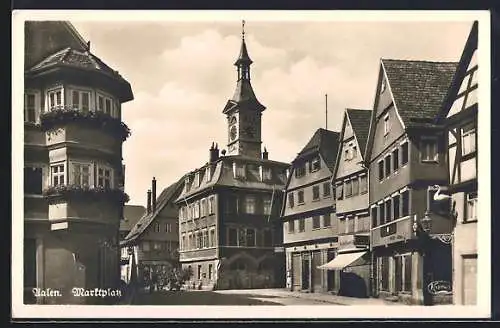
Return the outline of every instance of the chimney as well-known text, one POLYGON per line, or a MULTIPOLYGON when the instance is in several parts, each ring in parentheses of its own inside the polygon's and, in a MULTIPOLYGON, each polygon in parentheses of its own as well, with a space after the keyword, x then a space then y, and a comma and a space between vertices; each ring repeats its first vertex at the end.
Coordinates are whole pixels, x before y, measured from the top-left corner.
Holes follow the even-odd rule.
POLYGON ((148 214, 151 213, 151 190, 148 190, 147 193, 147 212, 148 214))
POLYGON ((152 212, 155 212, 156 208, 156 181, 155 177, 153 177, 152 182, 152 212))
POLYGON ((211 147, 209 151, 210 156, 209 157, 209 163, 212 163, 218 160, 219 158, 219 152, 218 145, 213 143, 212 143, 211 147))
POLYGON ((264 152, 262 154, 262 159, 267 160, 268 158, 268 152, 265 146, 264 148, 264 152))

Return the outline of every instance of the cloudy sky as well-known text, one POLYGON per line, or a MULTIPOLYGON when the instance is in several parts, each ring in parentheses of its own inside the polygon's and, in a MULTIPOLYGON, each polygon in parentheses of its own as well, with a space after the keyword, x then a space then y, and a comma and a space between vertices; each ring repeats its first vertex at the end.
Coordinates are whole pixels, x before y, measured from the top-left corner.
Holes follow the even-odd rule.
MULTIPOLYGON (((131 83, 135 99, 123 105, 123 119, 132 131, 132 135, 124 144, 124 159, 126 166, 126 191, 131 197, 129 204, 144 204, 152 176, 157 177, 159 191, 174 182, 185 173, 204 164, 208 158, 208 149, 213 141, 225 149, 227 141, 226 122, 222 110, 228 98, 232 96, 236 82, 236 71, 233 64, 239 52, 241 41, 241 20, 217 22, 117 22, 73 21, 74 25, 84 38, 91 41, 91 51, 116 70, 131 83)), ((468 21, 444 22, 318 22, 291 21, 281 22, 247 20, 245 28, 248 49, 252 61, 252 85, 258 98, 267 108, 263 115, 263 145, 267 147, 271 159, 287 162, 291 161, 318 128, 325 126, 325 102, 324 95, 328 93, 328 129, 339 131, 343 111, 346 107, 371 109, 373 103, 380 58, 409 59, 439 61, 458 61, 472 23, 468 21)))

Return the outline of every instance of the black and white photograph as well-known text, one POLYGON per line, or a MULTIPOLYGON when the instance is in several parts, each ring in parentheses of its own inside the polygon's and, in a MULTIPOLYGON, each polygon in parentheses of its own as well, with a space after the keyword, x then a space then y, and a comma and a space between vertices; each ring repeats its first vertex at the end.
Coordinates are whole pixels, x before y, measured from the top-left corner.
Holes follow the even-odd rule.
POLYGON ((12 203, 12 317, 27 318, 389 318, 490 317, 490 255, 490 25, 488 12, 378 11, 32 11, 13 11, 12 203))

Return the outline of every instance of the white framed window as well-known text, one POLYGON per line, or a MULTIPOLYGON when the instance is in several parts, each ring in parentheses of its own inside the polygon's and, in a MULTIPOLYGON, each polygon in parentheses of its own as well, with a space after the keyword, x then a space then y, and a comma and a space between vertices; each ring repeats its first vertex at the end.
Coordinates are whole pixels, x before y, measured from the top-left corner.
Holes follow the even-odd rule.
POLYGON ((247 195, 245 198, 245 213, 250 214, 255 214, 256 212, 256 200, 255 196, 251 195, 247 195))
POLYGON ((437 162, 438 160, 437 138, 430 138, 422 138, 421 141, 421 161, 426 162, 437 162))
POLYGON ((60 163, 56 164, 51 164, 50 170, 51 174, 51 185, 53 186, 66 185, 65 174, 66 169, 65 171, 66 164, 64 163, 60 163))
POLYGON ((200 176, 199 172, 196 172, 194 178, 194 185, 195 187, 199 187, 200 185, 200 176))
POLYGON ((71 98, 70 96, 71 106, 73 109, 77 109, 83 112, 87 112, 90 110, 91 92, 87 90, 76 90, 71 89, 70 92, 71 98))
POLYGON ((91 184, 91 165, 86 163, 73 163, 75 162, 71 163, 72 171, 72 183, 77 185, 84 186, 90 186, 91 184))
POLYGON ((200 216, 200 201, 196 201, 194 204, 194 216, 195 218, 199 218, 200 216))
POLYGON ((384 123, 384 136, 388 135, 388 134, 390 131, 390 127, 389 114, 386 114, 384 117, 383 121, 384 123))
POLYGON ((271 200, 271 196, 266 195, 266 196, 263 197, 263 209, 264 215, 270 215, 271 213, 271 205, 272 207, 271 200))
POLYGON ((477 221, 477 192, 472 192, 474 193, 468 193, 466 199, 466 216, 465 221, 477 221))
POLYGON ((205 170, 205 181, 207 182, 211 181, 211 168, 209 165, 205 170))
POLYGON ((201 200, 201 217, 205 217, 207 214, 207 200, 208 199, 204 198, 202 199, 201 200))
POLYGON ((40 114, 40 92, 30 90, 25 92, 24 99, 24 121, 32 123, 38 123, 40 114))
POLYGON ((462 137, 462 156, 464 156, 472 153, 476 151, 476 130, 473 124, 471 124, 461 129, 462 137))
POLYGON ((260 173, 261 181, 267 181, 271 180, 272 176, 272 169, 268 167, 266 167, 260 166, 260 173))
POLYGON ((97 170, 97 186, 105 188, 113 188, 113 171, 110 167, 103 165, 98 165, 97 170))
POLYGON ((47 91, 46 97, 47 105, 48 110, 52 110, 63 105, 64 103, 63 95, 63 91, 62 87, 58 87, 58 88, 51 89, 47 91))
POLYGON ((116 114, 118 113, 114 113, 115 106, 114 103, 115 103, 113 99, 109 96, 105 95, 102 93, 97 93, 97 110, 114 117, 119 115, 116 114))
POLYGON ((245 178, 246 174, 246 168, 245 164, 235 163, 234 161, 233 166, 233 172, 234 178, 245 178))
POLYGON ((215 247, 216 245, 215 232, 215 228, 210 228, 209 235, 209 247, 215 247))
POLYGON ((215 196, 210 196, 208 199, 208 214, 214 214, 215 208, 215 196))

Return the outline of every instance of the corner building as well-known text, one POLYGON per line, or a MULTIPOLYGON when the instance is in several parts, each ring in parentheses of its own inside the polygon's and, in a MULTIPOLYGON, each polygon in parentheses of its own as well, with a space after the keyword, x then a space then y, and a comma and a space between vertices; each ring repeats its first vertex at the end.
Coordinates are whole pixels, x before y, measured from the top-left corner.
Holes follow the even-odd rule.
POLYGON ((121 120, 121 104, 133 99, 130 84, 115 71, 90 52, 90 42, 86 43, 70 23, 61 21, 45 22, 25 22, 25 45, 24 162, 24 271, 25 303, 66 304, 99 303, 104 301, 98 298, 73 297, 71 288, 118 288, 120 279, 119 250, 118 242, 120 222, 127 197, 123 187, 122 144, 129 135, 129 130, 121 120), (35 288, 59 290, 62 297, 41 297, 34 299, 31 290, 35 288))
POLYGON ((183 190, 175 202, 179 207, 179 228, 180 244, 179 259, 183 268, 191 269, 193 274, 188 286, 206 289, 234 289, 284 287, 284 253, 275 253, 275 246, 282 244, 282 231, 279 213, 281 207, 288 164, 269 160, 267 150, 261 151, 261 126, 262 112, 266 109, 256 98, 250 82, 250 67, 252 63, 243 37, 239 56, 235 64, 238 73, 236 89, 233 96, 227 103, 222 113, 226 115, 228 136, 227 155, 225 150, 220 151, 217 144, 213 144, 209 151, 209 162, 185 175, 183 190))

